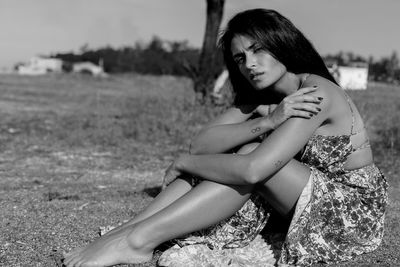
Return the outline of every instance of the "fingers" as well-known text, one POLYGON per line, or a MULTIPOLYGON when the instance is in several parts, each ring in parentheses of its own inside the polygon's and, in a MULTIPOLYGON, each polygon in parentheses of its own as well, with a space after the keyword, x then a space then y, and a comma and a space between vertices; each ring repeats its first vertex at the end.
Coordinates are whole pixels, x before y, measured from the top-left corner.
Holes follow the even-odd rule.
POLYGON ((269 105, 260 105, 256 108, 255 112, 262 116, 266 116, 271 112, 270 109, 269 105))
POLYGON ((168 169, 163 179, 162 188, 163 191, 171 182, 177 178, 177 175, 174 173, 169 169, 168 169))
POLYGON ((320 104, 323 99, 320 97, 312 95, 302 94, 304 95, 291 95, 287 97, 286 98, 286 102, 291 103, 299 103, 297 102, 311 103, 320 104))
POLYGON ((269 105, 260 105, 256 108, 256 112, 260 112, 258 113, 263 112, 268 113, 269 111, 269 105))
POLYGON ((274 111, 278 106, 277 104, 272 104, 270 105, 269 106, 270 111, 269 109, 269 111, 270 113, 274 111))
POLYGON ((167 188, 167 184, 165 183, 163 183, 161 187, 161 191, 163 191, 167 188))
POLYGON ((291 117, 296 117, 309 118, 317 114, 322 111, 318 104, 314 103, 298 102, 300 103, 289 103, 291 104, 286 103, 283 107, 282 105, 282 111, 278 113, 282 113, 284 118, 287 119, 291 117))
POLYGON ((310 112, 317 113, 321 111, 321 109, 317 104, 309 103, 297 103, 293 105, 293 109, 308 111, 310 112))
POLYGON ((315 114, 311 112, 302 110, 293 110, 291 116, 292 117, 298 117, 308 119, 312 118, 315 114))
POLYGON ((162 191, 166 189, 164 188, 166 188, 168 184, 167 179, 167 175, 165 175, 162 182, 161 189, 162 191))
POLYGON ((63 253, 64 261, 64 263, 68 263, 70 261, 77 255, 79 255, 79 253, 85 248, 78 248, 80 249, 75 249, 75 250, 68 253, 63 253))
POLYGON ((296 95, 307 94, 313 92, 315 92, 318 88, 318 86, 314 86, 310 87, 307 87, 301 88, 291 95, 296 95))

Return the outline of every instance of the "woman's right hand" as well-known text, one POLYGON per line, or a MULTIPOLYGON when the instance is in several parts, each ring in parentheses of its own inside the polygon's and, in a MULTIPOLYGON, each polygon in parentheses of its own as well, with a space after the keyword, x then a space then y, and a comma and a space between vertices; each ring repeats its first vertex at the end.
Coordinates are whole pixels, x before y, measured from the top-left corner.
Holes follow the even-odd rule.
POLYGON ((260 115, 265 117, 269 117, 273 125, 273 129, 276 129, 278 126, 291 117, 297 117, 304 118, 308 119, 317 114, 322 110, 317 106, 322 102, 322 98, 314 96, 308 93, 316 91, 318 87, 305 87, 300 89, 294 93, 286 97, 277 105, 260 105, 256 108, 254 112, 260 115))

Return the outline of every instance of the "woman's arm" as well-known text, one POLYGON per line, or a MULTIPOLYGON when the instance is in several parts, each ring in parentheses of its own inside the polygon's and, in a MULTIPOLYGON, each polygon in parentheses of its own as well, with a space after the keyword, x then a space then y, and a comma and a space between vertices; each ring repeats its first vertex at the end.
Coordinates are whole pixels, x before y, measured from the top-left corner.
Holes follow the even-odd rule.
POLYGON ((229 184, 254 184, 268 178, 288 163, 305 145, 314 132, 328 117, 328 111, 331 105, 329 99, 324 92, 318 91, 317 96, 325 98, 319 107, 323 110, 311 119, 297 118, 290 118, 274 131, 251 153, 244 155, 219 154, 209 155, 184 155, 177 159, 174 167, 180 172, 185 172, 210 180, 220 183, 229 184))
POLYGON ((255 114, 254 113, 256 106, 248 106, 244 107, 237 107, 231 108, 226 112, 211 123, 204 127, 193 140, 190 146, 190 154, 196 155, 203 154, 209 154, 224 153, 240 145, 247 143, 261 135, 272 130, 273 130, 273 125, 268 117, 261 117, 253 119, 248 119, 255 114))
POLYGON ((231 108, 212 122, 204 127, 194 139, 191 144, 190 153, 195 155, 204 154, 224 153, 238 146, 249 142, 257 137, 274 129, 290 117, 295 116, 305 118, 310 118, 310 114, 315 114, 319 112, 317 105, 321 102, 317 97, 307 94, 313 92, 317 89, 313 87, 307 87, 299 90, 293 94, 285 98, 275 109, 272 113, 262 110, 267 106, 261 105, 260 106, 252 105, 231 108), (258 118, 250 119, 253 114, 262 115, 258 118))

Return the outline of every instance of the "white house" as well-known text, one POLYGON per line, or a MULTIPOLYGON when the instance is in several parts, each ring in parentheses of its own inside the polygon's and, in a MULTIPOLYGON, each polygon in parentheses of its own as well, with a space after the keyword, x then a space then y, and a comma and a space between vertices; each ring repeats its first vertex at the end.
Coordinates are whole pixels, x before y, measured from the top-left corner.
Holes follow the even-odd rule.
POLYGON ((368 81, 368 64, 361 62, 353 62, 346 66, 338 66, 335 64, 328 66, 330 72, 342 88, 346 89, 357 90, 363 90, 367 89, 368 81))
POLYGON ((54 58, 34 57, 33 57, 26 63, 21 64, 16 67, 17 73, 23 75, 40 75, 45 74, 50 72, 54 72, 58 73, 62 72, 62 67, 63 63, 61 59, 54 58))
POLYGON ((346 89, 359 90, 363 90, 367 89, 368 79, 368 68, 362 67, 354 67, 340 66, 338 70, 339 74, 339 78, 338 82, 342 88, 346 89))
POLYGON ((72 72, 79 73, 88 73, 94 76, 99 76, 103 77, 107 75, 104 71, 104 70, 102 66, 99 66, 91 62, 77 62, 79 63, 74 63, 72 67, 72 72))

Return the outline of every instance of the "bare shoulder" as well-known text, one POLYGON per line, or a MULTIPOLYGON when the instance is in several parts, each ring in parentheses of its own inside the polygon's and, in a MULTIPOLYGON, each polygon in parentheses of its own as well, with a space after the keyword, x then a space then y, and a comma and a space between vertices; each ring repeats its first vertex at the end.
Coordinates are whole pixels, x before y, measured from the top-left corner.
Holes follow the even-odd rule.
POLYGON ((304 86, 309 86, 309 87, 317 85, 320 90, 316 90, 322 92, 329 93, 335 91, 336 91, 341 88, 338 85, 327 79, 318 75, 312 74, 310 74, 307 78, 304 83, 304 86))
POLYGON ((322 104, 321 102, 321 107, 328 110, 334 101, 335 103, 338 96, 338 91, 341 90, 339 86, 331 81, 325 78, 318 75, 312 74, 307 77, 307 78, 304 83, 304 87, 308 87, 317 86, 318 88, 316 91, 311 93, 312 94, 319 97, 323 98, 322 104))

